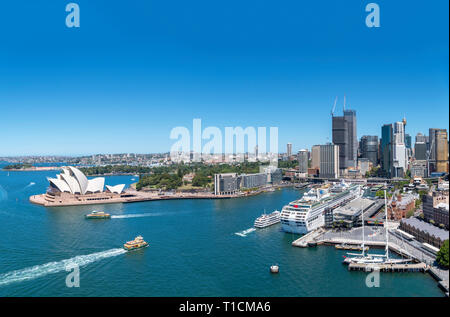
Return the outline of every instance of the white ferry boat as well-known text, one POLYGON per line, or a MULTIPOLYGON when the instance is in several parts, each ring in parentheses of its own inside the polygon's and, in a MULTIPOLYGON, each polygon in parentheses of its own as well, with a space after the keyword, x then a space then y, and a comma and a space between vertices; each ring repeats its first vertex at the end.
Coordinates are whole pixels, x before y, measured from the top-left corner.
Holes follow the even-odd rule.
POLYGON ((331 183, 318 188, 313 188, 303 195, 301 199, 292 202, 282 208, 281 217, 282 230, 290 233, 305 234, 324 225, 324 211, 328 208, 335 208, 361 196, 360 186, 355 184, 351 185, 344 183, 340 183, 331 187, 331 183))
POLYGON ((264 214, 257 218, 254 223, 254 227, 257 228, 263 228, 276 224, 280 222, 280 217, 281 213, 279 211, 275 211, 270 214, 264 214))

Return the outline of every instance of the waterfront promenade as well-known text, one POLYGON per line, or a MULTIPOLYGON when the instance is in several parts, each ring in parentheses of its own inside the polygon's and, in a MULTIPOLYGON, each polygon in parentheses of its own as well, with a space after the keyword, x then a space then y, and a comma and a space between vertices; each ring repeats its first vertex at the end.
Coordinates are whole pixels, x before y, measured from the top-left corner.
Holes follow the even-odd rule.
MULTIPOLYGON (((390 250, 406 258, 409 258, 417 262, 422 263, 426 266, 426 271, 428 271, 433 278, 439 282, 439 286, 447 295, 449 291, 449 270, 445 270, 438 267, 435 259, 435 255, 422 248, 421 243, 415 240, 409 241, 397 237, 390 229, 389 234, 389 246, 390 250)), ((333 231, 320 228, 305 235, 294 241, 292 245, 298 247, 308 247, 308 244, 319 245, 333 245, 345 243, 351 245, 362 245, 362 226, 348 231, 333 231)), ((366 246, 370 246, 376 248, 384 248, 386 244, 385 231, 383 227, 366 227, 364 242, 366 246)), ((392 228, 395 228, 395 224, 392 222, 392 228)))
POLYGON ((47 194, 34 195, 29 197, 29 202, 47 207, 73 206, 80 205, 109 204, 120 203, 128 203, 149 201, 166 200, 193 199, 227 199, 253 196, 276 189, 287 187, 291 187, 295 184, 281 184, 269 187, 261 188, 255 191, 241 192, 230 195, 216 195, 210 192, 160 192, 140 190, 140 191, 130 188, 121 194, 103 193, 80 195, 71 195, 68 197, 59 198, 58 196, 51 196, 47 194))

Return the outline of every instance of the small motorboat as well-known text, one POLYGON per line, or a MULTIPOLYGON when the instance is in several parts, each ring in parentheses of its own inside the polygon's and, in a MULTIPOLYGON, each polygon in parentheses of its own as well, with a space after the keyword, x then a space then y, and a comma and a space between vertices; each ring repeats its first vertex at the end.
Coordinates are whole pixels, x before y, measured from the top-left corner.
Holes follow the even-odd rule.
POLYGON ((279 273, 279 266, 277 265, 273 265, 271 266, 270 267, 270 272, 273 273, 279 273))

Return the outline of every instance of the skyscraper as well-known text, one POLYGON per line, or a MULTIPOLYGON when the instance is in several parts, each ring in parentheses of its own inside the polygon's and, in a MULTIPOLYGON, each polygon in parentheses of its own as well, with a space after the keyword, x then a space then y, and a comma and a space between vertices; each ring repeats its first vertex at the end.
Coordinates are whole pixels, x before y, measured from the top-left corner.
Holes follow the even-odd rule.
POLYGON ((405 145, 407 154, 407 158, 413 157, 412 156, 412 138, 409 134, 405 134, 405 145))
POLYGON ((307 173, 308 171, 308 150, 304 149, 303 149, 298 152, 299 171, 299 173, 307 173))
POLYGON ((287 143, 287 155, 289 158, 292 154, 292 145, 291 143, 287 143))
POLYGON ((393 139, 393 129, 392 124, 386 124, 382 126, 381 151, 381 165, 383 172, 386 177, 391 177, 393 157, 392 149, 393 139))
POLYGON ((409 134, 405 134, 405 145, 407 149, 411 149, 412 147, 412 138, 409 134))
POLYGON ((344 110, 344 117, 346 117, 348 123, 349 129, 348 128, 349 132, 348 136, 349 138, 348 160, 349 167, 356 167, 357 165, 357 153, 358 147, 357 130, 356 115, 356 111, 354 110, 344 110))
POLYGON ((414 156, 415 160, 426 160, 427 158, 427 146, 425 142, 418 142, 416 141, 414 149, 414 156))
POLYGON ((431 128, 433 129, 429 129, 429 133, 430 153, 429 157, 430 163, 430 172, 448 172, 448 137, 446 129, 437 129, 431 128))
POLYGON ((366 135, 361 137, 360 147, 361 155, 362 158, 366 158, 374 165, 372 166, 377 166, 378 164, 378 136, 372 136, 366 135))
POLYGON ((311 151, 311 168, 319 169, 320 171, 320 145, 313 145, 311 151))
POLYGON ((340 163, 339 165, 340 155, 339 146, 334 144, 328 144, 324 145, 320 145, 320 177, 327 178, 339 178, 339 169, 340 163))
POLYGON ((344 116, 332 116, 332 143, 339 146, 339 155, 340 169, 345 169, 349 167, 356 167, 357 161, 357 152, 358 146, 356 120, 356 111, 352 110, 344 110, 344 116))
POLYGON ((421 133, 417 133, 415 141, 416 143, 418 142, 427 143, 427 137, 421 133))
POLYGON ((404 122, 395 122, 393 132, 393 170, 390 177, 403 177, 407 170, 408 160, 405 143, 405 139, 404 122))

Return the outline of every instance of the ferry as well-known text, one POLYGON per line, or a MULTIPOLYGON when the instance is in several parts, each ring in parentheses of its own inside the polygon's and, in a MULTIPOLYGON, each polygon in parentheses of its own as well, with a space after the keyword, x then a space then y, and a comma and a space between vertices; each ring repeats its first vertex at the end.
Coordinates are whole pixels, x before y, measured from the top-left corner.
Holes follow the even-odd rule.
POLYGON ((333 186, 329 183, 317 188, 312 188, 303 195, 301 199, 291 202, 282 208, 281 217, 282 230, 289 233, 305 234, 325 225, 324 213, 326 209, 333 209, 347 203, 356 198, 360 197, 362 193, 359 185, 354 184, 350 185, 343 182, 333 186))
POLYGON ((142 248, 149 246, 149 244, 145 241, 144 241, 142 236, 137 236, 134 240, 126 242, 124 245, 124 249, 128 251, 130 251, 142 248))
POLYGON ((265 214, 265 213, 256 219, 254 223, 254 227, 257 228, 265 228, 275 224, 280 223, 280 217, 281 213, 279 211, 275 211, 270 214, 265 214))
POLYGON ((111 218, 111 215, 102 211, 95 211, 95 210, 90 213, 86 215, 85 216, 86 219, 107 219, 111 218))

